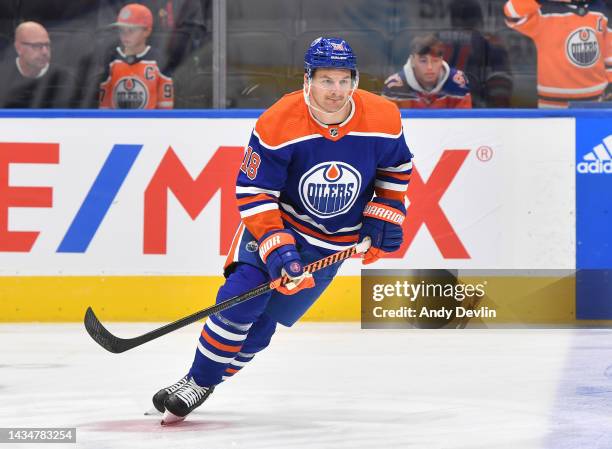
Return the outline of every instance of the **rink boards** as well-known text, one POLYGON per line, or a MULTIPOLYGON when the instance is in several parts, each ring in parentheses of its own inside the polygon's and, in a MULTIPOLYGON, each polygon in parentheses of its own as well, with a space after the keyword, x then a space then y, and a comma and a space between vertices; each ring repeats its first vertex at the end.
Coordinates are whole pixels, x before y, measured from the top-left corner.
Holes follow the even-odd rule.
MULTIPOLYGON (((258 111, 205 111, 113 113, 95 111, 3 112, 0 124, 0 321, 73 321, 82 319, 84 308, 91 304, 108 320, 143 321, 172 319, 211 304, 222 280, 221 269, 239 219, 235 206, 234 181, 258 111)), ((407 200, 410 204, 403 248, 389 258, 377 263, 375 268, 544 269, 609 268, 606 225, 611 174, 606 172, 612 146, 610 116, 606 111, 545 113, 538 111, 490 112, 463 111, 430 113, 411 112, 404 120, 405 138, 414 155, 415 169, 407 200)), ((359 260, 347 261, 329 291, 307 315, 307 320, 359 320, 359 260)), ((582 305, 564 300, 562 315, 572 320, 577 310, 585 310, 590 319, 604 318, 597 304, 582 305)))

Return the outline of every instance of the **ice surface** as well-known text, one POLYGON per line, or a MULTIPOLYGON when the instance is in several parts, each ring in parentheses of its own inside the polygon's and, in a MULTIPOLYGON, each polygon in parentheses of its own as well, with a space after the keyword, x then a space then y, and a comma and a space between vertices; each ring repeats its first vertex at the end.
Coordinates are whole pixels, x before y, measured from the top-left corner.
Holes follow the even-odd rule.
MULTIPOLYGON (((529 330, 361 330, 357 324, 300 324, 290 329, 280 328, 270 347, 231 380, 219 386, 209 400, 183 423, 172 427, 160 427, 160 416, 144 416, 154 392, 184 375, 191 362, 200 326, 196 324, 120 355, 109 354, 93 342, 80 324, 0 324, 0 427, 77 427, 77 444, 56 444, 50 447, 157 449, 308 448, 531 449, 612 448, 612 331, 529 330)), ((161 324, 108 324, 110 331, 127 338, 151 330, 161 324)))

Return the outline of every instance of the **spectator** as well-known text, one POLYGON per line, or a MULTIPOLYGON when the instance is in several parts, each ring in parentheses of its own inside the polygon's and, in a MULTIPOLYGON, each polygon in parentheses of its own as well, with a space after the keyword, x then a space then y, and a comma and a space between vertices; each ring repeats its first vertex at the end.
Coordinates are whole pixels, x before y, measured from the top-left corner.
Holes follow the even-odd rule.
MULTIPOLYGON (((156 37, 156 48, 162 53, 164 65, 160 67, 164 73, 171 74, 183 63, 190 54, 200 48, 210 37, 206 24, 211 21, 212 9, 212 0, 142 0, 138 3, 145 5, 152 11, 153 19, 153 28, 160 33, 156 37)), ((112 20, 116 11, 127 4, 127 0, 101 0, 101 7, 98 14, 99 23, 105 24, 112 20)))
POLYGON ((567 108, 570 101, 595 101, 603 99, 612 79, 612 34, 609 29, 607 9, 600 1, 576 0, 572 2, 568 0, 548 1, 539 3, 535 0, 510 0, 505 3, 504 11, 507 26, 531 38, 536 45, 538 57, 537 80, 538 106, 542 108, 567 108))
POLYGON ((472 108, 472 102, 468 82, 462 71, 450 67, 443 59, 444 45, 434 34, 418 36, 411 42, 411 53, 406 63, 400 71, 387 78, 382 95, 395 103, 401 108, 472 108))
POLYGON ((444 58, 451 66, 463 71, 468 79, 474 107, 509 107, 512 93, 512 80, 508 52, 499 39, 494 35, 481 32, 483 25, 483 15, 481 7, 477 0, 453 0, 450 4, 450 18, 452 30, 440 31, 438 35, 446 46, 444 58))
POLYGON ((15 30, 15 40, 14 45, 17 55, 16 61, 0 68, 0 78, 2 82, 0 94, 0 107, 5 108, 66 108, 71 106, 71 94, 74 84, 74 79, 68 71, 51 63, 51 42, 47 31, 41 24, 34 22, 23 22, 15 30))
POLYGON ((114 25, 118 28, 122 46, 116 48, 106 66, 107 70, 105 79, 100 85, 100 96, 99 103, 101 108, 136 109, 173 109, 173 83, 171 78, 163 74, 159 67, 157 54, 146 42, 152 31, 153 18, 149 9, 143 5, 132 3, 122 8, 114 25))

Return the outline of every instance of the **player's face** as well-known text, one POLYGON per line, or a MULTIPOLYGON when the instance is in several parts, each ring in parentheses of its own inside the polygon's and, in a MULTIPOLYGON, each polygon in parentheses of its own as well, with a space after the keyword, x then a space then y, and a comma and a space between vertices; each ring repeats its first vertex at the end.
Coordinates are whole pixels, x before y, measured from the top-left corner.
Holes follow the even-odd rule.
POLYGON ((424 87, 429 88, 434 87, 438 80, 443 66, 443 57, 428 54, 426 55, 413 55, 412 60, 413 71, 418 82, 424 87))
POLYGON ((315 71, 311 84, 310 90, 311 100, 316 106, 327 112, 336 112, 346 104, 349 96, 353 88, 353 82, 351 78, 351 71, 347 69, 327 69, 323 68, 315 71))
POLYGON ((138 50, 144 47, 146 44, 147 39, 151 31, 142 27, 120 27, 119 30, 120 39, 124 49, 128 52, 131 50, 138 50))

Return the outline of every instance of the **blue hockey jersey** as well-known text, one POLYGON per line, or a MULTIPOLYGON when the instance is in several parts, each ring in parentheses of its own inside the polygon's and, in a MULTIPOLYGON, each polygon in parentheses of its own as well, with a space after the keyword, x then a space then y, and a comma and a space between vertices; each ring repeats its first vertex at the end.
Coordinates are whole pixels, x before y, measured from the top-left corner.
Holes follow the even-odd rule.
MULTIPOLYGON (((257 240, 268 231, 287 228, 300 235, 311 245, 331 251, 343 249, 357 242, 364 208, 374 194, 403 201, 412 169, 412 157, 403 135, 400 114, 395 105, 386 99, 362 90, 356 90, 352 98, 352 112, 344 122, 337 125, 324 125, 314 118, 306 105, 301 91, 286 95, 271 107, 258 119, 247 147, 237 181, 236 196, 243 225, 257 240)), ((232 247, 227 263, 237 260, 232 247)))

